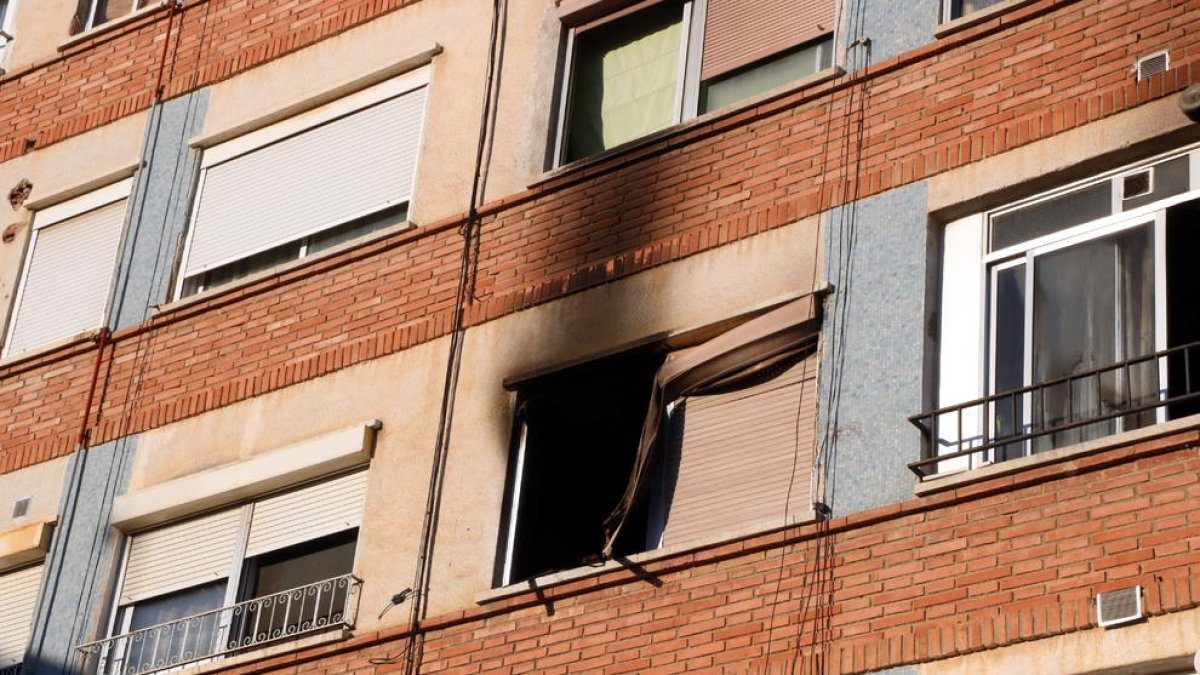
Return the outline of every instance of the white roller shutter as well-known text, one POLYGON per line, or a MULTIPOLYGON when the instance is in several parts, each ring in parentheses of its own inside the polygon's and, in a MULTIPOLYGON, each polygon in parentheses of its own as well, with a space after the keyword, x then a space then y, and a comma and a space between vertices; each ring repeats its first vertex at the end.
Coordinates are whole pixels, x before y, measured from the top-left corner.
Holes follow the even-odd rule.
POLYGON ((815 387, 816 358, 814 354, 769 381, 742 390, 715 395, 686 398, 679 447, 679 468, 663 536, 663 545, 681 544, 741 528, 777 521, 782 526, 785 517, 805 513, 810 507, 810 473, 817 402, 815 387))
POLYGON ((359 526, 365 499, 367 473, 362 471, 266 499, 255 504, 248 539, 246 557, 254 556, 359 526))
POLYGON ((114 202, 36 230, 5 353, 11 355, 102 326, 125 216, 126 198, 114 202))
POLYGON ((243 509, 235 508, 133 536, 130 546, 123 587, 120 596, 120 603, 124 605, 228 577, 240 552, 236 551, 243 518, 243 509))
POLYGON ((29 638, 37 602, 37 595, 43 572, 43 565, 39 564, 13 572, 0 574, 0 668, 22 662, 29 638))
POLYGON ((209 167, 203 175, 185 272, 186 277, 304 237, 389 205, 407 201, 411 196, 423 117, 426 87, 422 87, 209 167))

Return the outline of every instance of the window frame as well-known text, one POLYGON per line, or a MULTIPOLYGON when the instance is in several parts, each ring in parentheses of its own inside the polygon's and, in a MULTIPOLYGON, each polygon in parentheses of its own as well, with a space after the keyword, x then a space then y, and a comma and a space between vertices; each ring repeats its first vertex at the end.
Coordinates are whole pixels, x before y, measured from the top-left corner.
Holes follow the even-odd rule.
POLYGON ((13 30, 16 12, 19 0, 4 0, 2 6, 3 14, 0 18, 0 76, 5 73, 15 37, 13 30))
POLYGON ((121 233, 118 237, 115 266, 109 270, 106 299, 94 326, 83 331, 93 330, 103 325, 113 303, 112 291, 117 269, 120 265, 125 227, 127 223, 129 203, 133 196, 133 178, 126 178, 42 208, 33 213, 29 237, 23 253, 18 280, 4 328, 4 342, 0 357, 4 360, 25 355, 34 354, 50 349, 72 336, 67 336, 48 342, 30 346, 19 351, 13 352, 12 337, 23 307, 31 268, 36 254, 38 241, 42 231, 88 212, 100 209, 126 199, 125 210, 122 217, 121 233))
MULTIPOLYGON (((366 474, 369 468, 357 467, 352 469, 294 485, 284 489, 259 495, 249 500, 220 507, 201 513, 195 513, 178 519, 125 533, 121 548, 120 562, 112 586, 112 602, 102 640, 119 640, 104 647, 99 656, 100 672, 113 665, 109 662, 111 648, 120 644, 119 638, 130 633, 134 614, 138 604, 203 586, 199 584, 122 604, 121 597, 125 589, 132 547, 136 537, 175 526, 225 511, 240 511, 237 537, 227 576, 212 580, 212 584, 223 580, 225 586, 221 603, 216 609, 231 607, 243 601, 256 599, 245 585, 248 576, 252 572, 251 563, 255 558, 297 545, 293 544, 263 553, 248 555, 247 550, 256 506, 273 498, 297 492, 358 474, 366 474)), ((364 502, 358 525, 303 541, 301 545, 356 530, 350 574, 359 561, 359 545, 361 541, 361 516, 366 510, 364 502)), ((228 656, 232 652, 220 651, 202 659, 164 668, 165 669, 211 662, 228 656)), ((232 629, 230 623, 219 628, 222 634, 218 644, 227 641, 232 629)), ((277 640, 249 646, 245 650, 264 649, 281 642, 277 640)))
MULTIPOLYGON (((551 168, 556 169, 591 159, 646 138, 698 117, 736 108, 739 104, 735 103, 700 113, 700 103, 706 81, 701 78, 708 0, 643 0, 628 3, 591 20, 563 24, 563 55, 561 71, 556 78, 559 93, 553 109, 556 116, 553 126, 551 168), (571 105, 576 82, 575 65, 577 35, 580 30, 591 30, 651 7, 677 1, 682 7, 680 47, 675 99, 671 123, 658 130, 633 138, 592 154, 567 159, 571 105)), ((823 55, 828 55, 830 67, 834 64, 837 31, 835 27, 816 38, 799 43, 730 72, 747 72, 793 49, 816 46, 816 67, 813 74, 823 72, 820 66, 823 55)))
MULTIPOLYGON (((996 271, 1013 266, 1025 265, 1023 386, 1032 386, 1032 305, 1033 262, 1040 256, 1143 227, 1151 227, 1153 239, 1153 350, 1158 351, 1168 348, 1167 208, 1200 199, 1200 144, 1179 148, 1068 183, 992 209, 980 211, 942 225, 942 247, 938 262, 942 270, 939 291, 940 329, 937 384, 935 388, 936 409, 995 394, 997 328, 994 277, 996 271), (1113 185, 1108 215, 1049 232, 991 251, 990 241, 993 219, 1107 182, 1113 185), (1188 157, 1188 188, 1182 191, 1124 211, 1120 187, 1124 177, 1182 157, 1188 157), (971 283, 963 283, 968 268, 973 268, 971 283), (979 246, 973 260, 966 248, 979 246)), ((982 433, 985 415, 995 419, 995 402, 984 407, 962 410, 962 440, 953 429, 940 428, 934 440, 936 455, 952 453, 960 441, 965 449, 972 446, 971 439, 982 433)), ((1006 461, 995 457, 998 449, 939 462, 935 476, 1006 461)), ((1029 401, 1023 401, 1018 417, 1022 428, 1029 427, 1032 417, 1029 401)), ((1158 364, 1159 390, 1166 390, 1168 365, 1158 364)), ((1156 424, 1166 421, 1166 408, 1156 410, 1156 424)), ((1031 456, 1031 442, 1023 442, 1022 457, 1031 456)), ((1123 430, 1123 420, 1118 417, 1117 434, 1123 430)))
POLYGON ((110 24, 125 17, 130 16, 154 6, 153 0, 132 0, 130 11, 115 17, 111 17, 104 21, 96 23, 96 17, 100 4, 105 0, 90 0, 87 15, 87 20, 82 32, 110 24))
POLYGON ((413 205, 418 199, 420 186, 419 168, 428 118, 429 98, 426 94, 420 127, 415 140, 413 182, 405 197, 391 198, 365 212, 343 216, 301 237, 278 242, 260 250, 253 251, 188 274, 187 267, 195 243, 196 227, 208 172, 211 168, 356 114, 431 86, 431 66, 425 65, 405 73, 276 121, 268 117, 259 126, 231 137, 217 137, 192 143, 202 151, 190 201, 187 230, 171 295, 171 301, 182 300, 216 288, 231 288, 262 273, 309 257, 307 244, 313 238, 357 221, 362 221, 400 207, 406 208, 405 218, 399 223, 381 229, 401 228, 411 224, 413 205), (213 271, 248 259, 261 253, 293 244, 299 250, 296 257, 249 273, 237 279, 210 287, 201 282, 197 291, 185 294, 190 281, 213 271))

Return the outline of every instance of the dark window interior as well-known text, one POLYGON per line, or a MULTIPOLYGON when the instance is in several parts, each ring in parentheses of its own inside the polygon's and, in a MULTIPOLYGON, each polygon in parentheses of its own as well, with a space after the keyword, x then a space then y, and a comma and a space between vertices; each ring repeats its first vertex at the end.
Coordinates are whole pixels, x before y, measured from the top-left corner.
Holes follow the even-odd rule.
POLYGON ((337 624, 344 619, 349 586, 344 580, 334 580, 352 572, 358 530, 353 529, 257 556, 246 561, 242 594, 246 600, 255 600, 241 606, 231 617, 230 647, 247 646, 283 635, 294 634, 337 624), (327 585, 316 582, 331 580, 327 585))
MULTIPOLYGON (((576 567, 598 559, 604 543, 603 523, 624 492, 631 470, 650 396, 654 375, 663 358, 658 353, 638 352, 612 357, 545 377, 521 387, 521 406, 526 435, 523 477, 510 474, 509 495, 515 480, 521 481, 509 582, 517 581, 556 570, 576 567)), ((646 518, 644 505, 628 519, 615 550, 618 556, 646 549, 646 518)))
MULTIPOLYGON (((171 639, 175 631, 172 627, 150 631, 130 640, 124 647, 123 672, 142 672, 152 669, 158 664, 173 664, 192 660, 197 655, 209 654, 216 651, 218 624, 217 616, 210 614, 208 618, 190 623, 188 632, 180 639, 171 639)), ((124 610, 131 613, 129 632, 149 628, 219 608, 223 604, 227 583, 226 578, 144 601, 124 610)))
MULTIPOLYGON (((1167 321, 1169 346, 1180 346, 1200 341, 1200 308, 1197 304, 1197 291, 1200 287, 1200 218, 1200 201, 1194 201, 1170 207, 1167 211, 1167 321)), ((1182 354, 1177 354, 1168 359, 1168 380, 1171 398, 1200 391, 1200 349, 1193 349, 1186 360, 1182 354)), ((1200 401, 1187 401, 1170 407, 1169 416, 1173 419, 1200 412, 1200 401)))

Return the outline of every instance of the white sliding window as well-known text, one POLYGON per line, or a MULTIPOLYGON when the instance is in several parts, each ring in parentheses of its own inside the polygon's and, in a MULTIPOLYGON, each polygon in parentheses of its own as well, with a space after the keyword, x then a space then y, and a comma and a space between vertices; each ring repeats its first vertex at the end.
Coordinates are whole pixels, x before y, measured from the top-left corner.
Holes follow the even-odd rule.
POLYGON ((4 352, 8 356, 46 345, 103 325, 116 264, 131 181, 126 180, 42 210, 34 216, 33 229, 4 352))

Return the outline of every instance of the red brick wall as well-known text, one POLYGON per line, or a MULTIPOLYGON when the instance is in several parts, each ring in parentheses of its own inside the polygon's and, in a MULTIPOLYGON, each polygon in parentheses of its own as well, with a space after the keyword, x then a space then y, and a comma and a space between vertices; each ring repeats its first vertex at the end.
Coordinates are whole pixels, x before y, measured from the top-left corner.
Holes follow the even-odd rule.
MULTIPOLYGON (((1005 151, 1170 94, 1200 79, 1200 31, 1200 4, 1126 0, 1042 0, 871 69, 720 117, 702 120, 633 151, 571 171, 485 209, 477 298, 468 320, 477 323, 812 215, 851 198, 867 196, 1005 151), (1146 82, 1134 85, 1128 71, 1136 56, 1169 46, 1175 68, 1146 82), (862 148, 846 142, 862 120, 862 148)), ((105 355, 93 408, 93 443, 141 431, 408 347, 448 332, 460 246, 454 217, 163 315, 148 326, 118 334, 105 355)), ((138 106, 115 93, 150 76, 143 49, 161 21, 157 19, 110 37, 0 85, 0 128, 9 123, 12 137, 44 132, 51 139, 106 122, 103 105, 127 112, 138 106), (79 89, 110 80, 125 83, 80 99, 79 89), (51 109, 71 105, 82 112, 53 121, 51 109), (9 114, 33 101, 37 114, 9 114)), ((0 368, 0 470, 8 471, 69 452, 75 445, 95 358, 76 349, 0 368)), ((206 0, 187 7, 182 40, 200 40, 171 70, 173 93, 278 55, 353 22, 349 18, 309 23, 293 34, 281 18, 291 4, 206 0), (203 22, 240 20, 262 37, 239 56, 215 57, 246 46, 213 25, 205 40, 203 22)), ((400 4, 375 2, 368 13, 355 2, 323 3, 331 17, 366 17, 400 4)))
MULTIPOLYGON (((1194 430, 828 522, 823 528, 810 525, 645 563, 641 569, 616 571, 429 620, 422 673, 675 673, 717 670, 835 674, 867 671, 942 658, 1095 627, 1094 593, 1142 584, 1147 614, 1154 615, 1200 606, 1200 433, 1194 430)), ((348 643, 305 651, 226 671, 231 673, 300 672, 312 675, 398 671, 403 663, 373 664, 370 660, 404 655, 406 629, 357 636, 348 643)))

